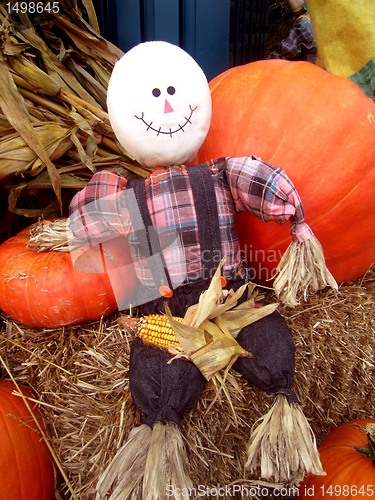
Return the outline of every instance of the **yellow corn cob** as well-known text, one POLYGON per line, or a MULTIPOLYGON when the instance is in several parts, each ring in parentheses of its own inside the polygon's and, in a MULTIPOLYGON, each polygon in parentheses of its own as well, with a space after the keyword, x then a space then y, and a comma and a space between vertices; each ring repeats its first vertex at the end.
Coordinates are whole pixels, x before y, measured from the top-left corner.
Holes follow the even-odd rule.
MULTIPOLYGON (((168 317, 160 314, 152 314, 142 318, 142 322, 140 330, 138 331, 138 335, 146 344, 153 345, 162 349, 167 350, 171 345, 175 347, 181 347, 181 346, 174 333, 169 321, 168 317)), ((177 321, 182 322, 182 318, 178 317, 173 317, 177 321)))

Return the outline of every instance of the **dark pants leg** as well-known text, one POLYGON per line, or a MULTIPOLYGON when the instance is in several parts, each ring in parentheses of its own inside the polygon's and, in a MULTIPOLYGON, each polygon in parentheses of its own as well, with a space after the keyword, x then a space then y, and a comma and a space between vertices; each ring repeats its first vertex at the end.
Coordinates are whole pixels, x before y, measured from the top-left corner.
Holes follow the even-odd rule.
POLYGON ((253 356, 250 358, 239 358, 234 365, 234 369, 241 373, 245 378, 249 382, 268 392, 277 392, 281 389, 290 389, 293 383, 294 371, 294 345, 291 333, 283 317, 276 310, 275 312, 244 328, 239 334, 237 338, 238 343, 245 349, 251 352, 253 356))

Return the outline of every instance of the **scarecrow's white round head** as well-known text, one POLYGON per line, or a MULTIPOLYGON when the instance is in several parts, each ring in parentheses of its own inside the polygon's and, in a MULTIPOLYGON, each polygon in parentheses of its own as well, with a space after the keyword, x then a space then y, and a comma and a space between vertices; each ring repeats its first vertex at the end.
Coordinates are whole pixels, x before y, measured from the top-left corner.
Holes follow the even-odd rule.
POLYGON ((180 48, 166 42, 144 42, 130 50, 116 63, 110 79, 107 97, 108 112, 112 127, 121 145, 142 165, 153 167, 184 163, 192 160, 206 137, 211 120, 211 100, 209 87, 203 71, 190 55, 180 48))

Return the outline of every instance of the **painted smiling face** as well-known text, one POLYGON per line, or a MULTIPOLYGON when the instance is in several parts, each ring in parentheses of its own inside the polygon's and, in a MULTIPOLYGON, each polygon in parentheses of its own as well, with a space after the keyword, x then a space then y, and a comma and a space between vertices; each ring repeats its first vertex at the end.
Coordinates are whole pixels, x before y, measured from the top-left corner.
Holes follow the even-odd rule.
POLYGON ((115 65, 109 84, 107 98, 108 112, 112 127, 120 143, 140 164, 151 167, 179 164, 192 160, 206 137, 211 119, 211 100, 209 88, 205 75, 193 58, 180 48, 166 42, 146 42, 135 47, 125 54, 115 65))

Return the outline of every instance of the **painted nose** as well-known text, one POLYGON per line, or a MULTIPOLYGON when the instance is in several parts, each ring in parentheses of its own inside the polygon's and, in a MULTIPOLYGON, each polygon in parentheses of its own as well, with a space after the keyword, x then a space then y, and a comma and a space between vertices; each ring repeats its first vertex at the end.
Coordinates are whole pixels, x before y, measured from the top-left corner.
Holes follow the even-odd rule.
POLYGON ((169 113, 174 111, 174 110, 166 98, 165 100, 164 113, 169 113))

